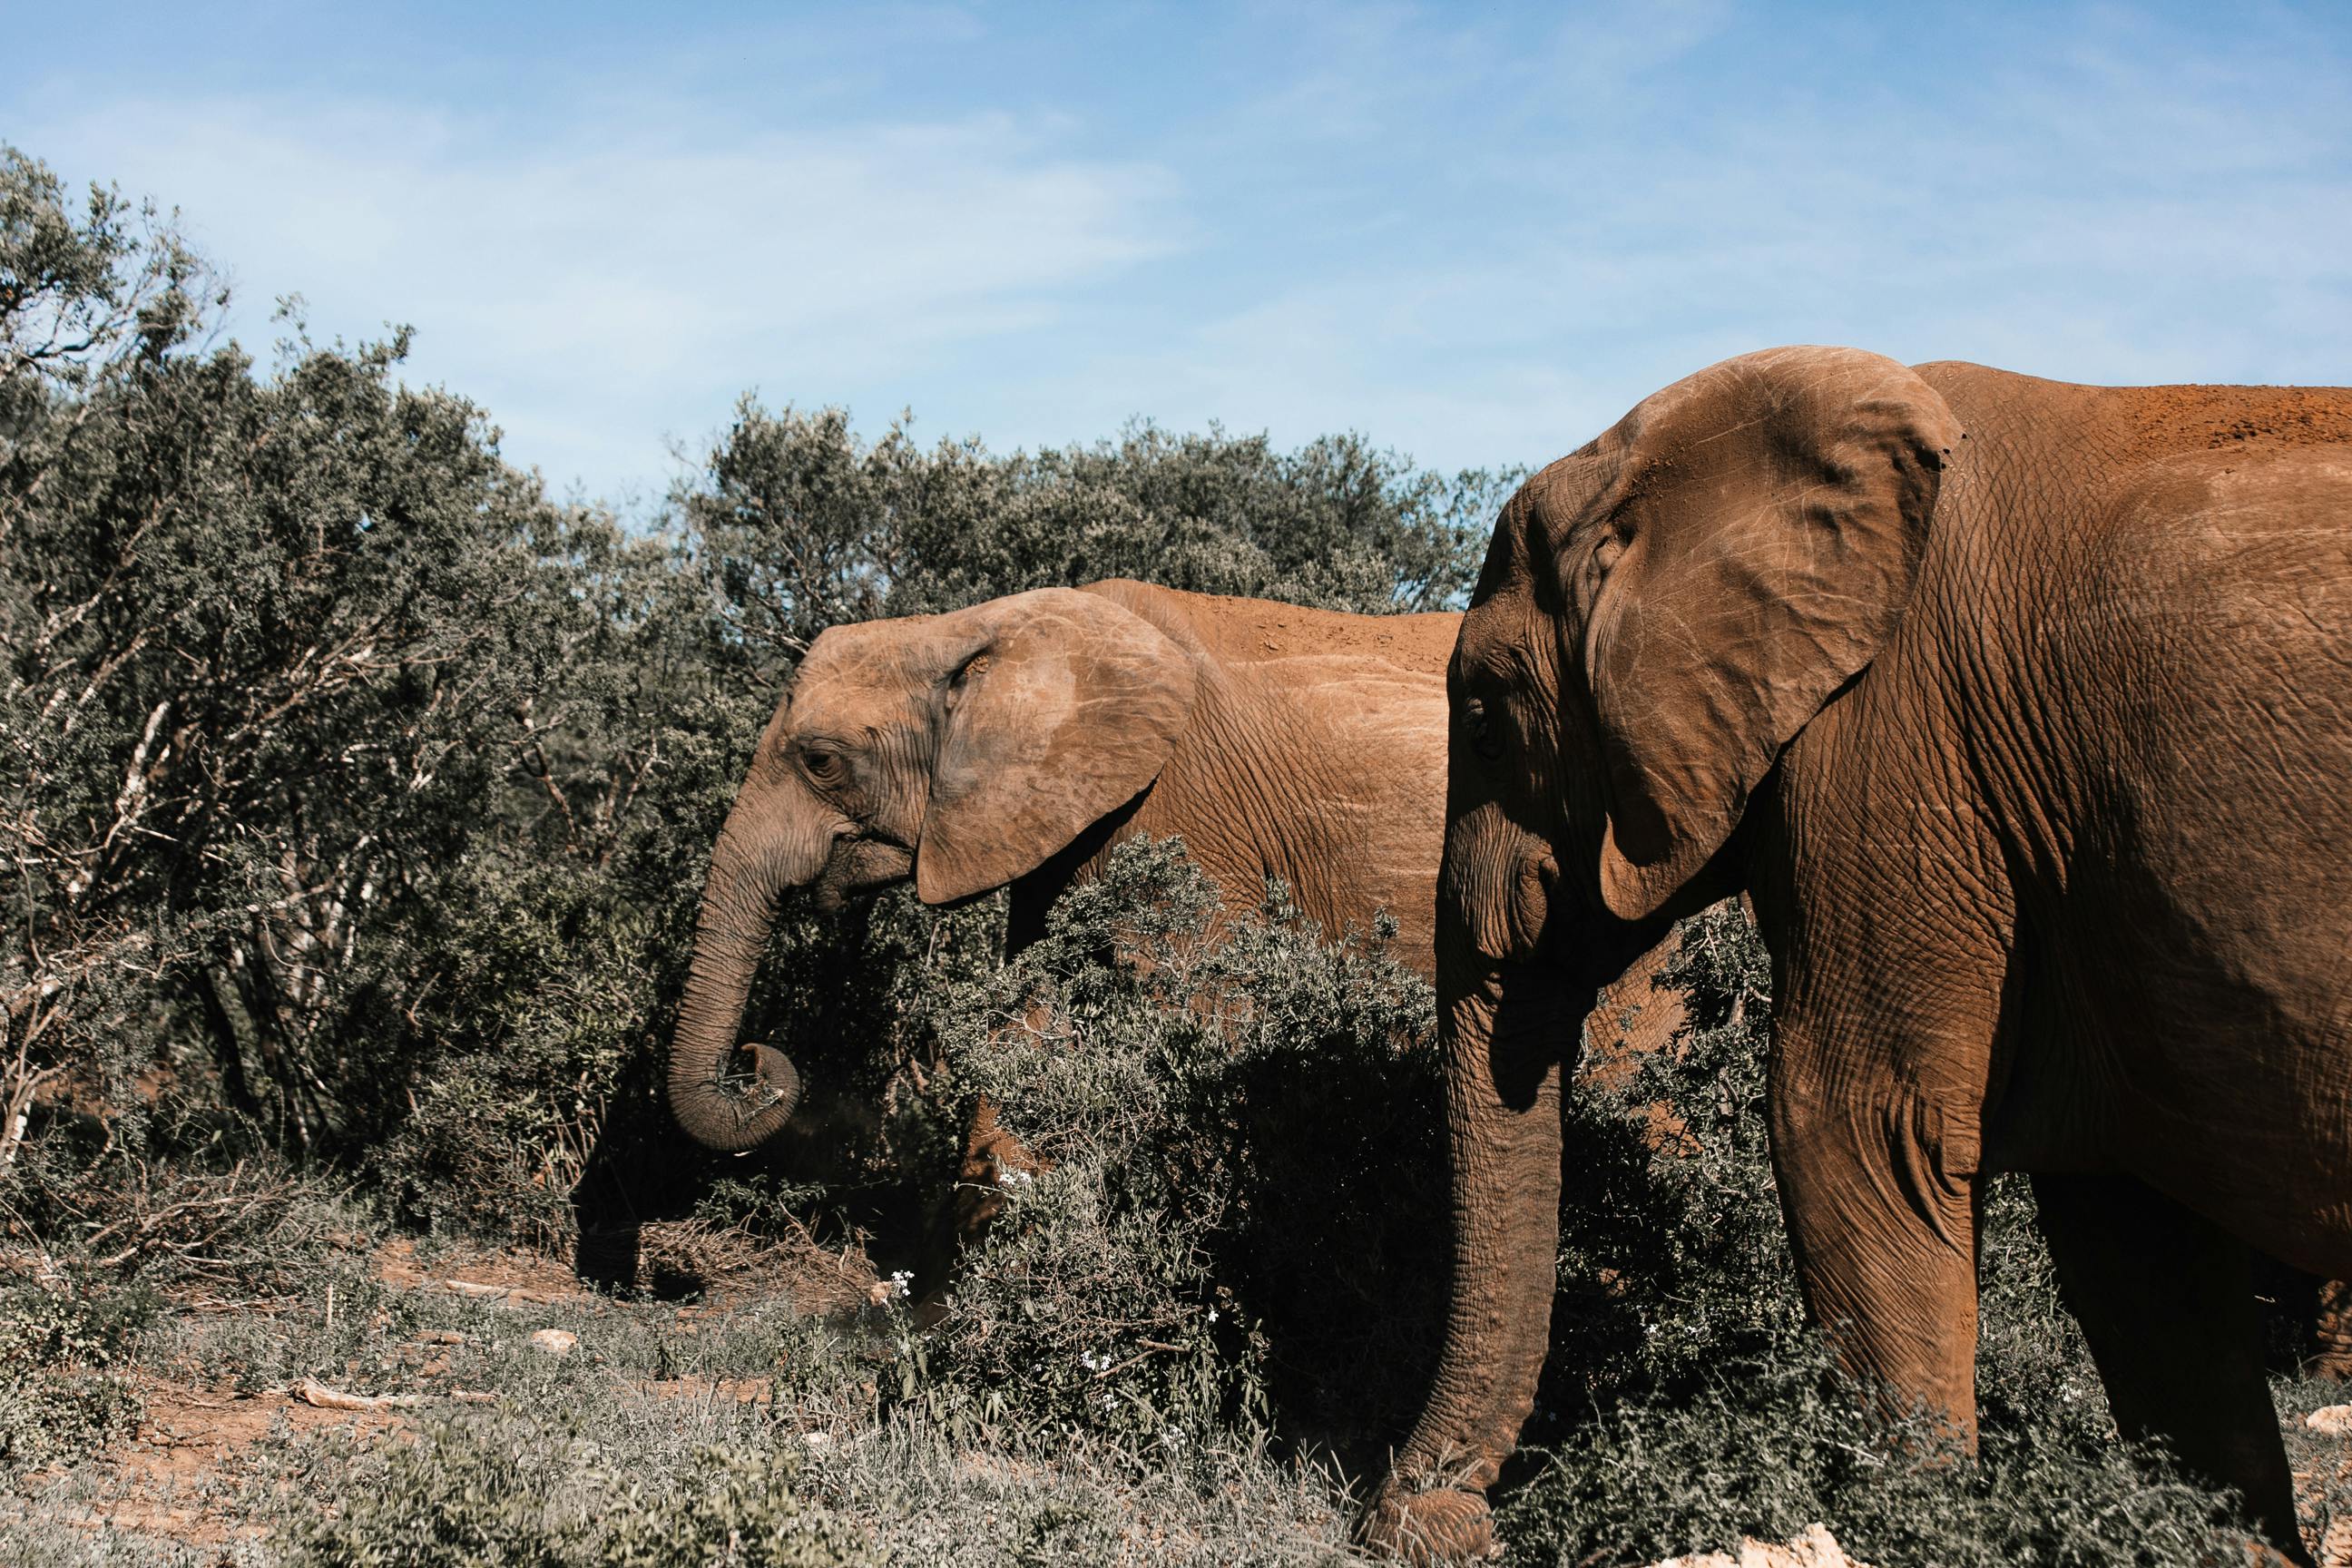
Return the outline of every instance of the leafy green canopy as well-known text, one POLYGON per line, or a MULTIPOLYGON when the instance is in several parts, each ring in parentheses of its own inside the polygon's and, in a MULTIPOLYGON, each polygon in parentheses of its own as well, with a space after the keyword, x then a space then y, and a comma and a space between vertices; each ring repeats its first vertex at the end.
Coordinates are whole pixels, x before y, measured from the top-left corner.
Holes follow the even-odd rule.
POLYGON ((1197 592, 1246 595, 1364 613, 1459 607, 1475 576, 1493 516, 1520 473, 1469 470, 1447 479, 1349 436, 1325 437, 1293 453, 1276 452, 1263 436, 1172 435, 1147 422, 1129 426, 1117 441, 997 457, 973 440, 919 448, 903 417, 870 446, 856 439, 841 410, 771 412, 748 396, 703 472, 675 499, 746 636, 793 654, 826 625, 885 616, 940 611, 1030 588, 1128 576, 1197 592))

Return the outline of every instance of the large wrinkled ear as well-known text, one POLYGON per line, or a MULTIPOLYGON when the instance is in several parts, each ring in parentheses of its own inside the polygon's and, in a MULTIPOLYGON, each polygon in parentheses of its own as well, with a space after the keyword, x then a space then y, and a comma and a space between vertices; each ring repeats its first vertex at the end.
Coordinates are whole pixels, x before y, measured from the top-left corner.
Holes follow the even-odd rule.
POLYGON ((1784 748, 1843 684, 1872 661, 1899 620, 1914 582, 1945 462, 1962 434, 1944 399, 1905 365, 1856 350, 1781 349, 1727 361, 1645 400, 1612 434, 1622 462, 1611 493, 1617 545, 1595 599, 1583 648, 1603 750, 1611 816, 1601 864, 1602 895, 1612 912, 1632 920, 1652 913, 1702 869, 1736 826, 1748 797, 1784 748))
POLYGON ((1153 624, 1103 597, 1066 588, 1020 594, 984 606, 980 644, 940 689, 943 721, 916 860, 917 891, 927 903, 944 903, 1002 886, 1035 868, 1096 821, 1133 798, 1156 778, 1190 717, 1197 679, 1192 656, 1153 624))

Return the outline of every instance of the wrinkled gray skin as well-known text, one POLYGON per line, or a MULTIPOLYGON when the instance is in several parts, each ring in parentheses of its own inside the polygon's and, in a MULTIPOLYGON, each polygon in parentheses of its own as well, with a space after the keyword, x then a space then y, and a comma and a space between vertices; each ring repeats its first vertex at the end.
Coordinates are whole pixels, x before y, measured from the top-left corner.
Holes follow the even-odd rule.
POLYGON ((1853 350, 1787 349, 1731 360, 1655 395, 1595 442, 1533 477, 1506 509, 1448 674, 1454 718, 1436 952, 1454 1177, 1455 1268, 1448 1332, 1431 1398, 1366 1526, 1373 1542, 1414 1556, 1470 1556, 1492 1545, 1484 1496, 1531 1407, 1554 1287, 1563 1026, 1664 921, 1744 888, 1773 960, 1776 1026, 1769 1097, 1775 1169, 1806 1300, 1846 1362, 1898 1406, 1937 1409, 1975 1439, 1976 1220, 1985 1175, 2030 1171, 2054 1260, 2126 1433, 2166 1438, 2192 1469, 2237 1489, 2278 1550, 2305 1562, 2248 1280, 2248 1244, 2326 1276, 2352 1272, 2352 911, 2343 886, 2352 791, 2352 394, 2334 389, 2071 386, 1955 363, 1914 370, 1853 350))
POLYGON ((670 1103, 680 1126, 709 1147, 747 1150, 784 1127, 798 1103, 798 1077, 782 1053, 754 1045, 759 1083, 750 1091, 727 1075, 748 991, 782 892, 809 887, 825 905, 910 878, 925 901, 943 905, 1010 885, 1014 944, 1036 931, 1050 900, 1120 837, 1177 835, 1233 905, 1252 907, 1269 875, 1287 881, 1302 910, 1329 931, 1367 929, 1382 909, 1397 920, 1399 957, 1426 966, 1444 802, 1433 785, 1443 766, 1446 719, 1442 671, 1459 621, 1455 616, 1358 616, 1113 582, 1015 595, 956 613, 834 627, 818 637, 767 727, 713 853, 670 1061, 670 1103))

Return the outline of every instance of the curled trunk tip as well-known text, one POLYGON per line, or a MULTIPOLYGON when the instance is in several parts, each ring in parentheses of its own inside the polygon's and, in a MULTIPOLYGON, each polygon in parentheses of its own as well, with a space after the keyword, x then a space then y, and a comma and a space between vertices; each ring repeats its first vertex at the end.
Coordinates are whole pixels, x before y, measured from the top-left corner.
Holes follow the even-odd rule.
POLYGON ((698 1142, 719 1152, 740 1152, 762 1144, 790 1121, 801 1097, 801 1079, 788 1056, 761 1042, 747 1047, 755 1060, 755 1079, 748 1085, 724 1077, 725 1057, 718 1057, 708 1070, 697 1070, 696 1063, 682 1061, 673 1070, 670 1086, 672 1117, 698 1142))

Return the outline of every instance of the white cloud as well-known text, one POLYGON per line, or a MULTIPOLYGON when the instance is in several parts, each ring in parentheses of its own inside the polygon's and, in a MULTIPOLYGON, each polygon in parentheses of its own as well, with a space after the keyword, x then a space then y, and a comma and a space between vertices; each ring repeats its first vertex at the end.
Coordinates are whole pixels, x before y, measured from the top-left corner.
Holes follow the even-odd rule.
POLYGON ((299 290, 316 332, 372 336, 387 319, 421 329, 411 374, 476 397, 505 426, 509 455, 594 490, 659 482, 665 437, 699 437, 744 386, 833 387, 919 365, 928 354, 1052 321, 1066 292, 1101 281, 1179 243, 1171 179, 1153 166, 1073 155, 1013 116, 754 134, 671 104, 636 106, 626 121, 582 121, 541 137, 500 121, 402 106, 154 100, 109 103, 24 129, 24 144, 71 175, 100 175, 181 205, 198 245, 227 267, 240 289, 239 336, 266 341, 269 299, 299 290))
POLYGON ((182 203, 210 252, 238 269, 256 340, 272 292, 300 288, 322 331, 371 332, 386 317, 421 328, 416 372, 479 399, 508 427, 509 454, 600 489, 662 482, 666 436, 698 440, 747 385, 777 401, 849 401, 867 429, 910 403, 929 432, 980 432, 999 447, 1101 437, 1129 415, 1271 431, 1282 442, 1349 426, 1443 466, 1549 459, 1660 384, 1724 355, 1780 342, 1848 342, 1908 358, 1961 356, 2074 380, 2338 380, 2352 348, 2352 195, 2341 31, 2270 12, 2262 26, 2196 28, 2097 8, 1990 13, 1931 36, 1906 15, 1853 13, 1808 29, 1717 1, 1478 12, 1393 5, 1216 8, 1102 21, 871 9, 779 39, 698 32, 592 75, 549 67, 534 110, 467 115, 388 102, 329 110, 292 99, 121 101, 96 81, 36 89, 58 113, 11 111, 13 139, 59 166, 182 203))

